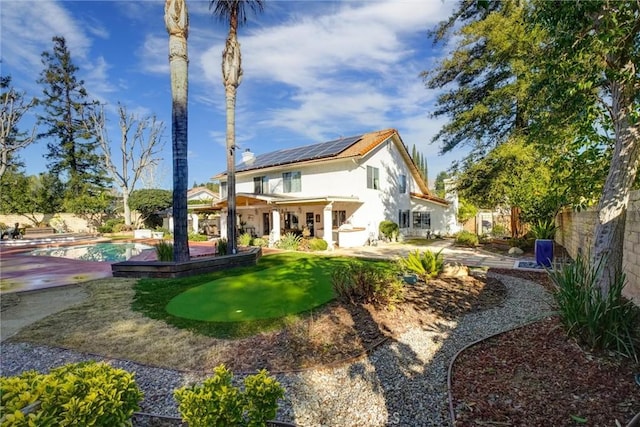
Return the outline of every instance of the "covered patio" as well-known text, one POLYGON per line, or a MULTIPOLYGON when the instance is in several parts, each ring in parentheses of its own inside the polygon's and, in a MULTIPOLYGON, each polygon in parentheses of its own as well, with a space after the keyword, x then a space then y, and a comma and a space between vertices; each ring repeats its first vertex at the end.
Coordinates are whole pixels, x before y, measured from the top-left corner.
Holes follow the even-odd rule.
MULTIPOLYGON (((308 237, 314 237, 324 239, 331 249, 337 244, 342 247, 349 247, 353 245, 361 246, 369 236, 369 230, 365 227, 354 227, 349 224, 352 214, 364 204, 356 197, 329 196, 315 197, 290 197, 276 194, 236 193, 236 200, 237 223, 239 233, 248 233, 256 237, 268 238, 270 246, 279 240, 284 233, 292 233, 308 237)), ((213 206, 221 210, 220 223, 221 238, 227 236, 227 201, 223 200, 213 206)))

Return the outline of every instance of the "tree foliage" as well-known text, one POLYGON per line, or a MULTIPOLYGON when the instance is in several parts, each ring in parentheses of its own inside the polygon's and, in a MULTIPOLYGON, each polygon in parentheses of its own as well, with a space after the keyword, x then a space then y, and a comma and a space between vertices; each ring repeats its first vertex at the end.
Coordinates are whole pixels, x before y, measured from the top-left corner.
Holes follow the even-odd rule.
POLYGON ((34 225, 38 225, 39 220, 37 214, 52 214, 58 212, 62 208, 64 186, 56 174, 50 173, 42 173, 38 175, 27 176, 23 173, 18 171, 8 170, 0 180, 0 212, 7 214, 19 214, 29 219, 34 225))
POLYGON ((44 108, 44 114, 39 116, 39 122, 45 126, 45 131, 39 136, 48 140, 46 157, 49 161, 49 170, 53 173, 62 175, 65 183, 65 199, 70 200, 70 205, 79 206, 74 200, 82 196, 99 196, 107 186, 109 181, 106 176, 97 147, 97 143, 94 137, 86 128, 84 124, 88 113, 94 106, 95 102, 90 100, 82 80, 77 79, 76 74, 79 69, 73 62, 64 37, 56 36, 53 40, 53 50, 42 52, 43 69, 38 81, 43 87, 43 97, 41 101, 44 108))
POLYGON ((523 132, 528 119, 527 98, 527 89, 530 83, 530 59, 536 54, 541 38, 541 32, 534 28, 525 30, 525 2, 510 0, 499 2, 478 2, 474 0, 463 0, 456 11, 448 20, 441 23, 430 33, 435 43, 457 40, 454 50, 433 69, 422 73, 427 87, 434 89, 446 89, 438 98, 433 117, 447 117, 451 120, 434 136, 433 141, 440 143, 442 154, 457 147, 464 146, 471 148, 470 159, 480 159, 492 148, 523 132), (456 32, 451 31, 457 24, 462 24, 456 32))
POLYGON ((144 221, 153 215, 159 212, 172 207, 173 197, 172 191, 160 189, 141 189, 139 190, 135 190, 130 194, 129 203, 130 207, 140 213, 144 221))

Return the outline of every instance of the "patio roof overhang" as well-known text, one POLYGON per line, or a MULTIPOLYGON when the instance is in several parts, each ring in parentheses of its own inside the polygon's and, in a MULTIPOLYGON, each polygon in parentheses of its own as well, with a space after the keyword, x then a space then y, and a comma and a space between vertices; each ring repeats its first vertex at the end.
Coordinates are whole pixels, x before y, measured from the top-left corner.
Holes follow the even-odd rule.
POLYGON ((438 204, 442 206, 447 207, 449 206, 449 202, 446 200, 439 197, 428 194, 423 194, 411 192, 410 195, 412 198, 425 201, 424 200, 432 202, 438 204))
MULTIPOLYGON (((332 196, 294 197, 272 194, 236 193, 236 204, 237 208, 265 205, 287 206, 288 205, 326 205, 335 202, 348 202, 363 203, 356 197, 332 196)), ((215 208, 220 209, 227 207, 227 200, 222 200, 214 205, 215 208)))

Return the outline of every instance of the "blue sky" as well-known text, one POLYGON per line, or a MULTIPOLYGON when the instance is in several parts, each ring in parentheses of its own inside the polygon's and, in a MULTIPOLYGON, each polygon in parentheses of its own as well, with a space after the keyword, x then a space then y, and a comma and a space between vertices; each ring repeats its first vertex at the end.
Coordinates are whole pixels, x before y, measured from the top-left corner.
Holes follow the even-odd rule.
MULTIPOLYGON (((437 92, 426 89, 419 73, 432 67, 444 53, 441 48, 434 49, 425 32, 447 17, 456 3, 450 1, 426 0, 266 1, 264 13, 251 19, 239 32, 244 74, 237 96, 236 125, 237 144, 258 154, 279 149, 320 142, 386 128, 396 128, 409 149, 414 145, 427 156, 431 184, 438 172, 447 169, 462 153, 438 156, 438 146, 429 142, 445 121, 429 118, 437 92)), ((52 36, 64 36, 90 96, 105 104, 110 122, 109 135, 113 144, 119 143, 116 108, 118 102, 140 116, 154 114, 166 124, 164 160, 155 176, 156 186, 171 187, 170 94, 168 56, 168 37, 164 24, 164 1, 21 1, 1 0, 1 75, 11 75, 14 85, 31 96, 40 96, 43 88, 35 83, 43 67, 40 60, 41 52, 52 49, 52 36)), ((211 16, 207 1, 187 0, 190 15, 189 54, 189 184, 206 181, 226 168, 224 144, 225 128, 224 93, 221 81, 221 55, 228 27, 211 16)), ((20 153, 29 174, 46 171, 46 141, 42 140, 20 153)), ((32 125, 28 117, 20 125, 25 131, 32 125)))

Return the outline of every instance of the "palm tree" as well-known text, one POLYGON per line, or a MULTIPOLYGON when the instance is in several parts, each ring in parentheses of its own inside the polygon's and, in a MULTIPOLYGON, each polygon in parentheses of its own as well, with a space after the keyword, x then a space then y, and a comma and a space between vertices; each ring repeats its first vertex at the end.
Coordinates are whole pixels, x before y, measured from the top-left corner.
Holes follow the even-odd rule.
POLYGON ((172 136, 173 158, 173 208, 174 230, 174 262, 182 262, 190 260, 189 252, 187 228, 188 223, 187 214, 188 165, 187 160, 188 138, 187 132, 188 114, 187 104, 188 90, 188 62, 187 43, 189 19, 185 0, 165 0, 165 22, 169 37, 169 57, 171 81, 172 103, 172 136))
POLYGON ((263 0, 210 0, 210 10, 213 9, 213 15, 224 21, 229 23, 229 31, 222 57, 222 69, 223 83, 225 87, 226 111, 226 142, 227 164, 227 203, 228 207, 227 222, 227 230, 228 246, 231 253, 236 253, 237 249, 236 236, 236 202, 235 179, 235 114, 236 92, 242 77, 240 46, 237 39, 237 30, 239 25, 247 22, 247 7, 255 13, 261 12, 263 8, 263 0))

